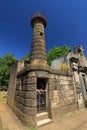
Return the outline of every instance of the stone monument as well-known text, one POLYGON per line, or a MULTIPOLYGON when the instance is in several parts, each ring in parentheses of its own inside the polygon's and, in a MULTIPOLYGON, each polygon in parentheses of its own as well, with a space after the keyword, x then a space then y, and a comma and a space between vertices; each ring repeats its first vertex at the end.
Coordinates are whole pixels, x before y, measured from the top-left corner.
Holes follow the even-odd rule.
POLYGON ((32 43, 31 48, 30 59, 30 63, 28 67, 24 67, 24 65, 23 61, 18 61, 13 67, 11 72, 9 85, 8 89, 8 93, 7 102, 16 115, 21 121, 25 126, 32 127, 36 127, 47 123, 55 119, 59 115, 73 110, 77 108, 76 105, 76 101, 74 85, 73 74, 72 72, 64 71, 60 71, 52 69, 48 66, 46 58, 46 50, 45 37, 44 30, 47 24, 46 18, 44 14, 40 12, 37 12, 32 15, 31 19, 31 23, 33 30, 32 43))

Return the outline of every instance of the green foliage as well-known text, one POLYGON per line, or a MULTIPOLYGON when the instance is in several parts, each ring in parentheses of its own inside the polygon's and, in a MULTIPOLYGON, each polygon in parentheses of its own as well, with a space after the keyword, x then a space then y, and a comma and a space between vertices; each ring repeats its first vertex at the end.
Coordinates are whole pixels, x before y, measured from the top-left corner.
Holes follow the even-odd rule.
POLYGON ((60 57, 66 54, 70 51, 70 47, 69 47, 65 45, 61 47, 55 47, 50 50, 47 55, 47 61, 49 66, 51 66, 51 61, 60 57))
POLYGON ((30 55, 27 55, 23 58, 25 62, 25 66, 26 68, 29 64, 30 59, 30 55))
POLYGON ((15 57, 11 54, 6 54, 5 56, 1 57, 0 58, 0 86, 8 86, 9 79, 10 71, 12 66, 15 62, 16 61, 15 57))
POLYGON ((28 130, 37 130, 37 128, 31 128, 28 130))

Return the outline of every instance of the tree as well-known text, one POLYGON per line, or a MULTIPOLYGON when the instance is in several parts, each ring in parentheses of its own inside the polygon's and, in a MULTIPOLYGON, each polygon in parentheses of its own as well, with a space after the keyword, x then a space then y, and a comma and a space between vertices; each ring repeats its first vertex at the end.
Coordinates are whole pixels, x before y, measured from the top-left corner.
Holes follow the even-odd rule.
POLYGON ((23 59, 25 63, 25 66, 26 68, 29 64, 30 60, 30 55, 26 55, 23 59))
POLYGON ((66 54, 70 51, 70 47, 69 47, 65 45, 61 47, 55 47, 50 50, 47 55, 47 61, 49 66, 51 66, 51 61, 60 57, 66 54))
POLYGON ((1 57, 0 58, 0 86, 6 86, 7 88, 9 80, 10 72, 12 66, 15 62, 16 60, 13 54, 6 54, 5 56, 1 57))

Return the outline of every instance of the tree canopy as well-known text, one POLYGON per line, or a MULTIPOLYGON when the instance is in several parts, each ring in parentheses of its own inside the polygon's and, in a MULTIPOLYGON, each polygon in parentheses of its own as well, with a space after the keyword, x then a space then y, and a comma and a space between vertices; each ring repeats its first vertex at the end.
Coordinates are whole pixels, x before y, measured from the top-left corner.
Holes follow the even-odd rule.
POLYGON ((65 45, 60 47, 55 47, 50 50, 47 55, 47 61, 49 66, 51 66, 51 61, 60 57, 66 54, 70 51, 70 47, 65 45))
POLYGON ((0 86, 6 86, 7 87, 8 86, 10 71, 12 66, 15 62, 16 60, 13 54, 7 54, 2 57, 0 57, 0 86))

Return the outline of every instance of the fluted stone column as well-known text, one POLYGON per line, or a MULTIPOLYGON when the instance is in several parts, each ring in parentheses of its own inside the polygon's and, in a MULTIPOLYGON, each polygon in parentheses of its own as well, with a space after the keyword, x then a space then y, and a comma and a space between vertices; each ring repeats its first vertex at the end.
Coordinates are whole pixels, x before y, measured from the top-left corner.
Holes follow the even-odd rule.
POLYGON ((31 24, 33 28, 32 44, 31 48, 30 63, 30 67, 34 67, 38 68, 36 67, 41 67, 47 69, 45 68, 49 68, 47 64, 46 55, 46 51, 45 38, 44 29, 46 26, 46 18, 42 13, 38 12, 34 14, 33 13, 31 20, 31 24))

